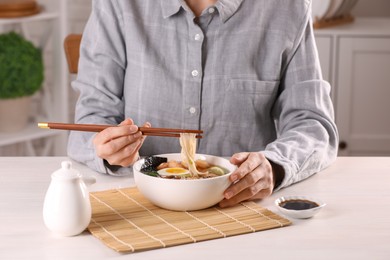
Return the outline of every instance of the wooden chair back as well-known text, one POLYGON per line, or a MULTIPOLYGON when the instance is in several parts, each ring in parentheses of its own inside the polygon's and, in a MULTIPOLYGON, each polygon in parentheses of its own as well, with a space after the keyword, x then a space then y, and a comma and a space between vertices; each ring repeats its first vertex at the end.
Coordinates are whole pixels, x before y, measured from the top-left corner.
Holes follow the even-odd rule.
POLYGON ((82 35, 80 34, 70 34, 65 38, 64 43, 64 48, 67 61, 69 70, 69 72, 73 74, 77 74, 78 70, 78 66, 79 56, 80 46, 82 35))

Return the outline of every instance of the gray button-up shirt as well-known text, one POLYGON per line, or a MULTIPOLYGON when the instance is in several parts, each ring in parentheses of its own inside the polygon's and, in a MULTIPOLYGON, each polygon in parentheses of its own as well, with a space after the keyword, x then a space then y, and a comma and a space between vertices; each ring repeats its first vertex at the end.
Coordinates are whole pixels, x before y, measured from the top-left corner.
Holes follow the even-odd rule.
MULTIPOLYGON (((336 158, 338 139, 330 96, 330 86, 322 78, 310 17, 310 0, 219 0, 215 5, 205 9, 200 17, 196 17, 183 0, 94 0, 92 13, 86 26, 81 47, 78 78, 73 83, 73 87, 80 92, 75 121, 79 123, 117 124, 130 116, 139 126, 148 121, 155 127, 202 129, 205 134, 198 144, 198 153, 226 156, 245 151, 261 151, 270 160, 283 166, 286 174, 280 187, 284 187, 307 177, 329 165, 336 158)), ((102 160, 96 156, 92 143, 93 133, 72 132, 69 141, 69 156, 98 171, 113 174, 123 174, 132 170, 123 168, 115 172, 105 168, 102 160)), ((179 140, 175 138, 148 137, 140 151, 141 156, 163 153, 180 152, 179 140)))

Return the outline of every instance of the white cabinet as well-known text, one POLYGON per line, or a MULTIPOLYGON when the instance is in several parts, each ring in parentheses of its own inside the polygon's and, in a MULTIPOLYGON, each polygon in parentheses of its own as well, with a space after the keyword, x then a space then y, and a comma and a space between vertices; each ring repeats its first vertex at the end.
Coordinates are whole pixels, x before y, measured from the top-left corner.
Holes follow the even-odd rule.
POLYGON ((325 30, 316 30, 316 39, 321 63, 324 73, 324 78, 330 81, 332 85, 332 95, 335 105, 336 122, 340 133, 340 150, 339 155, 390 155, 390 36, 390 19, 366 18, 360 18, 353 24, 325 30))
POLYGON ((351 153, 356 154, 385 154, 390 155, 390 48, 390 34, 387 38, 352 38, 346 37, 340 41, 339 74, 337 78, 337 120, 341 126, 340 131, 341 138, 347 145, 346 149, 351 153))
POLYGON ((39 121, 50 121, 67 122, 69 117, 68 98, 68 73, 63 48, 63 40, 67 33, 66 0, 43 0, 38 2, 45 7, 40 14, 32 16, 26 17, 7 19, 0 19, 0 33, 12 30, 16 30, 43 50, 45 65, 45 79, 42 90, 34 96, 35 101, 35 105, 30 125, 25 129, 19 132, 11 133, 0 133, 0 155, 8 155, 1 151, 14 146, 19 147, 17 155, 64 155, 66 151, 67 133, 59 131, 46 131, 38 128, 36 123, 39 121))

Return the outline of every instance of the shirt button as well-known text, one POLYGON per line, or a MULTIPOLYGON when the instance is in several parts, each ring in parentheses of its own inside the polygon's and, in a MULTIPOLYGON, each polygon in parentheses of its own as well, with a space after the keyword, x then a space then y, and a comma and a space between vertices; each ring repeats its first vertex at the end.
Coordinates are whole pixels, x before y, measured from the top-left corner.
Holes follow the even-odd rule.
POLYGON ((195 107, 191 107, 189 110, 190 113, 192 114, 196 113, 196 108, 195 107))
POLYGON ((191 73, 193 77, 197 77, 199 74, 200 73, 196 70, 193 70, 191 73))
POLYGON ((214 13, 215 12, 215 8, 209 8, 208 11, 210 14, 214 13))
POLYGON ((196 34, 194 38, 197 42, 198 41, 201 39, 201 35, 200 34, 196 34))

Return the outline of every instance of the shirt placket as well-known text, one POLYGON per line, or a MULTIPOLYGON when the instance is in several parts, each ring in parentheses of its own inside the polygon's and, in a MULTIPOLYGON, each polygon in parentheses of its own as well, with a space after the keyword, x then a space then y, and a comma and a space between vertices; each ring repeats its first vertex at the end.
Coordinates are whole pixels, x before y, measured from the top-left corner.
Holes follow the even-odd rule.
POLYGON ((202 47, 204 36, 201 28, 194 22, 193 17, 188 17, 189 19, 187 51, 188 52, 187 57, 185 76, 186 78, 185 82, 187 83, 184 89, 184 105, 185 111, 184 115, 185 123, 186 127, 199 128, 199 121, 201 105, 201 100, 202 80, 203 76, 202 59, 202 47))

